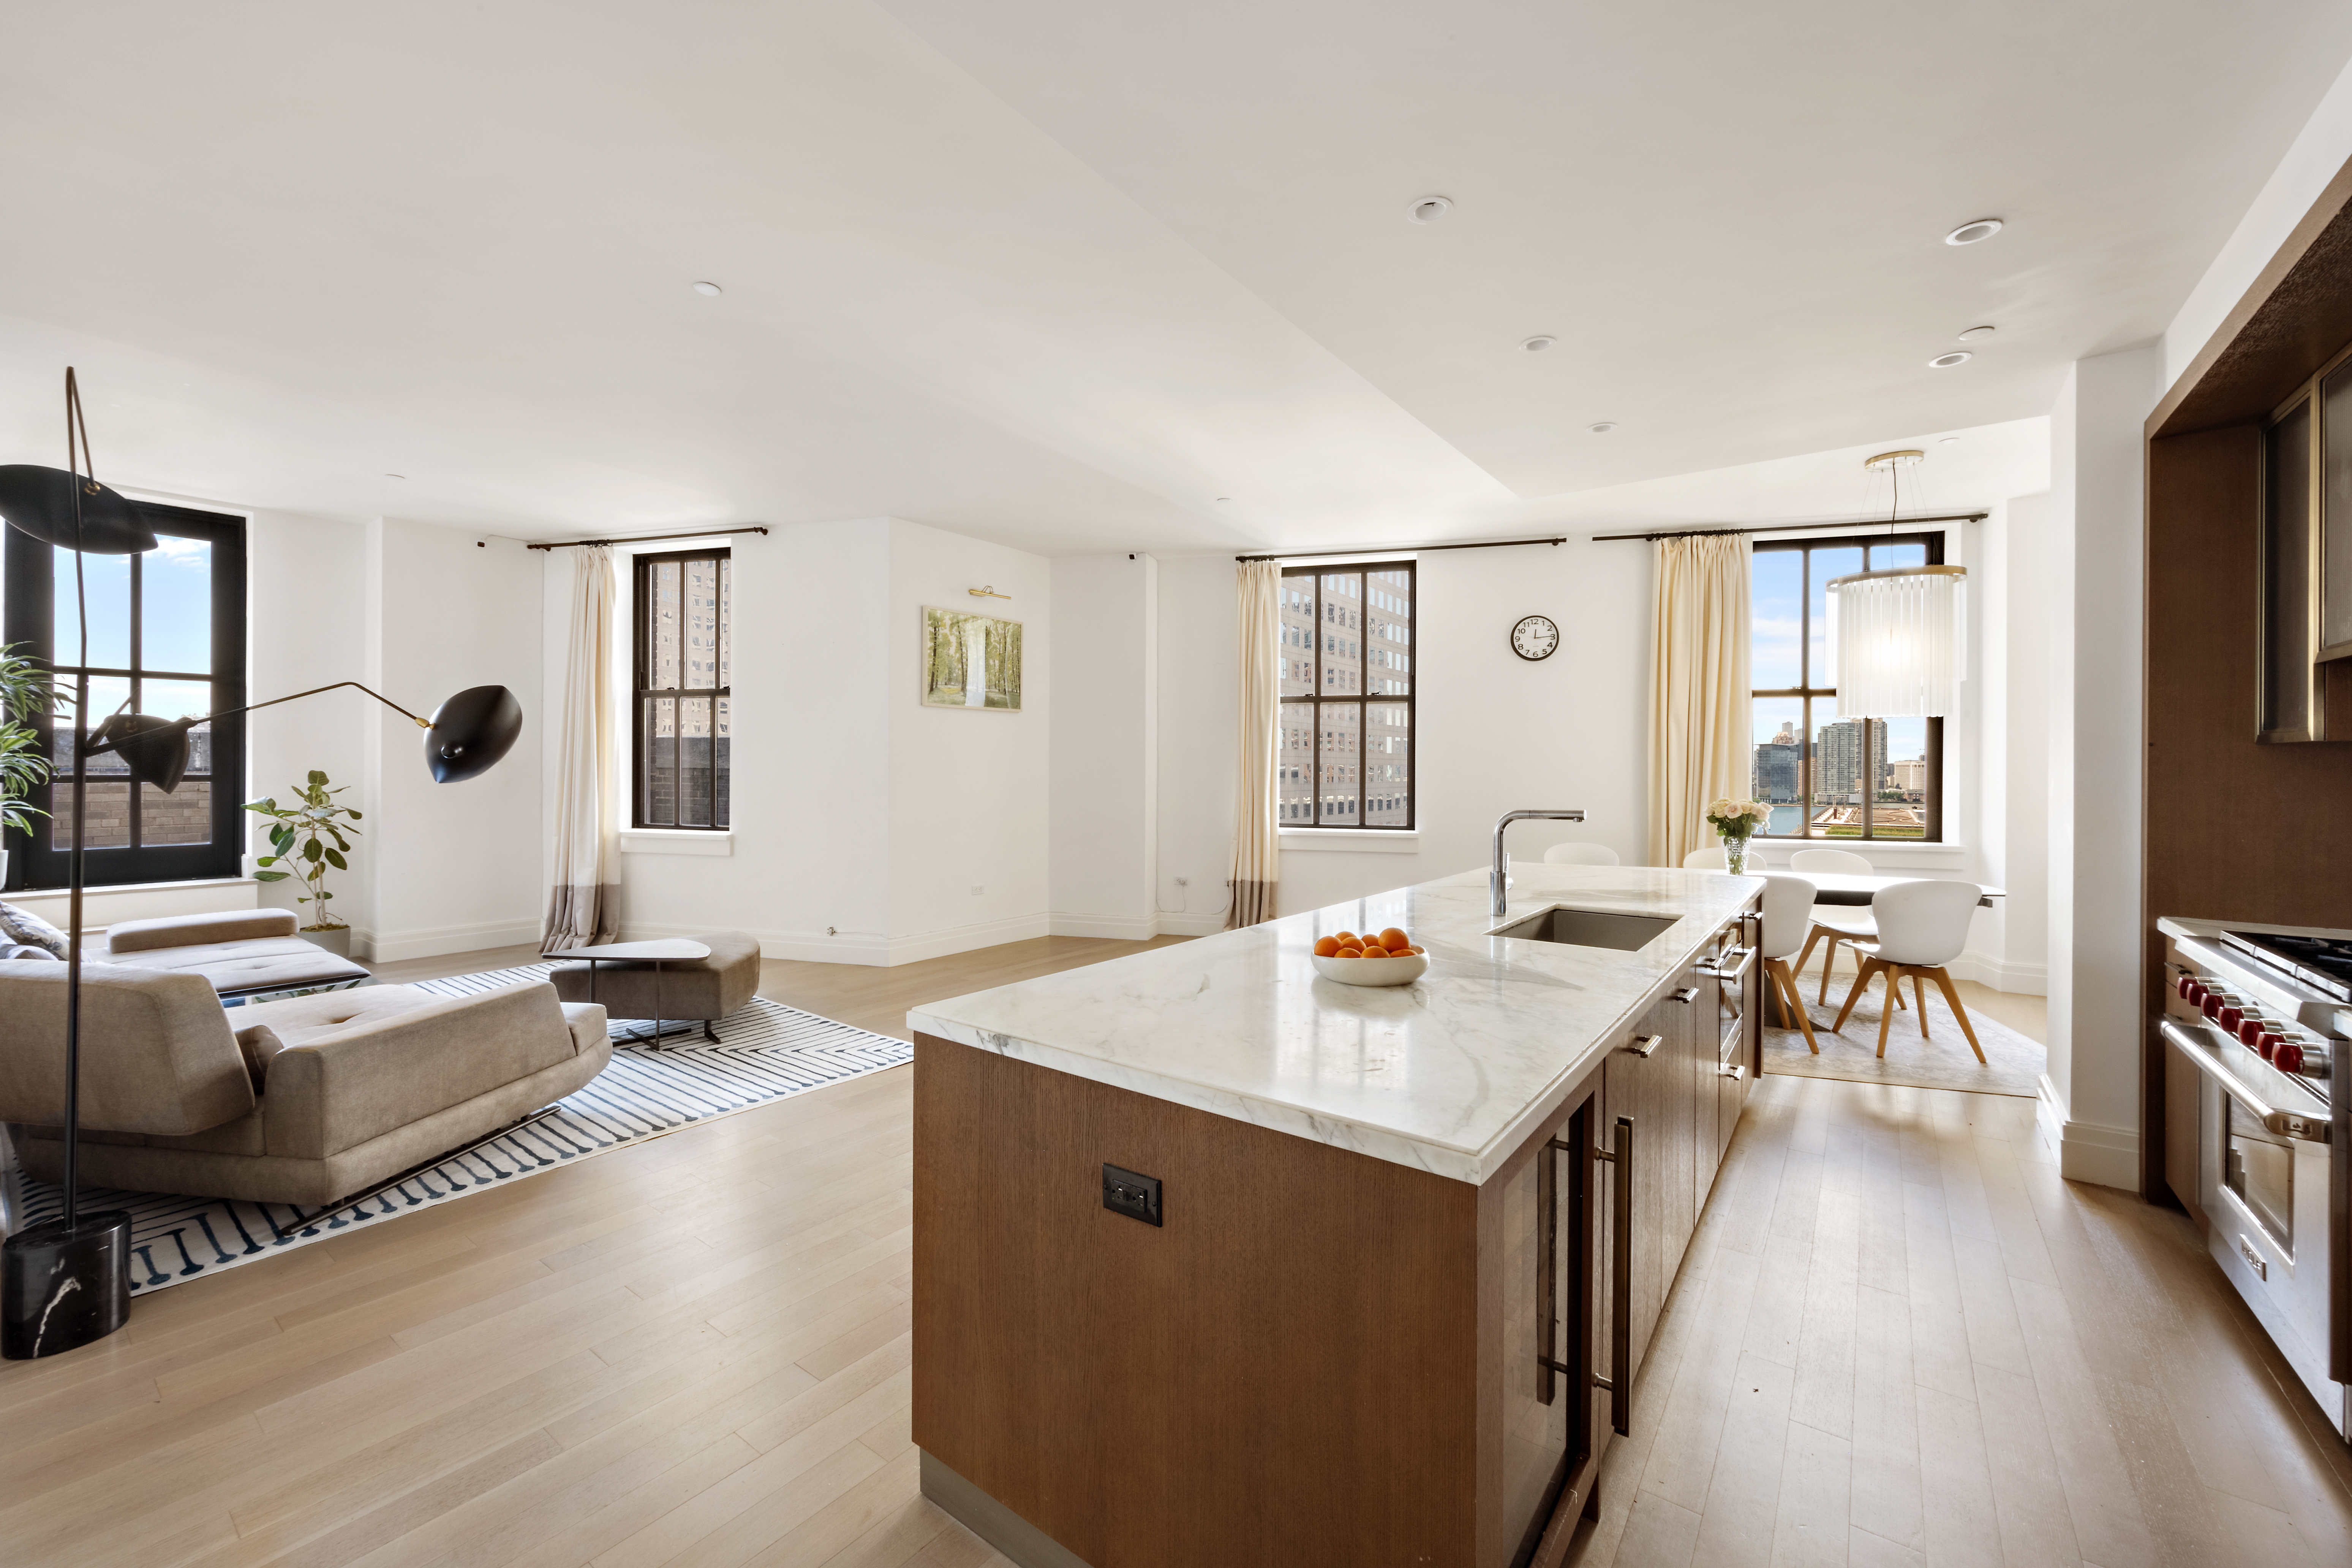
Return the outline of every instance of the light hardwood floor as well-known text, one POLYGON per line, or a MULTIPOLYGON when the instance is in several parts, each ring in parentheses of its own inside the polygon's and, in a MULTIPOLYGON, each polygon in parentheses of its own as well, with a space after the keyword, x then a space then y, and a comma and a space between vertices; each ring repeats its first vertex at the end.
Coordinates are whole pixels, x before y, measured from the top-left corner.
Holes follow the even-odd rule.
MULTIPOLYGON (((1005 1561, 919 1497, 908 1434, 908 1078, 894 1068, 144 1299, 122 1334, 55 1361, 0 1365, 0 1563, 58 1568, 367 1564, 371 1568, 975 1568, 1005 1561)), ((1579 1563, 1654 1568, 1699 1563, 2260 1563, 2265 1568, 2352 1563, 2347 1459, 2197 1246, 2185 1220, 2119 1193, 2063 1183, 2033 1136, 2030 1101, 1777 1077, 1758 1086, 1635 1393, 1634 1437, 1616 1445, 1579 1563)), ((908 1005, 1133 948, 1053 939, 892 970, 769 963, 762 992, 895 1034, 908 1005)), ((528 953, 472 954, 388 970, 395 980, 514 963, 528 953)))

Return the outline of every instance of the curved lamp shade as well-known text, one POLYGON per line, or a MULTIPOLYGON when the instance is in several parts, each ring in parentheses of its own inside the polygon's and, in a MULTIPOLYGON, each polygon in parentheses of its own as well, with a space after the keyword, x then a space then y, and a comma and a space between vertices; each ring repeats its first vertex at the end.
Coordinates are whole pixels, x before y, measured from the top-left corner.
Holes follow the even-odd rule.
MULTIPOLYGON (((504 686, 482 686, 463 689, 443 703, 425 729, 425 763, 436 783, 463 782, 487 772, 508 754, 520 736, 524 715, 518 699, 504 686)), ((167 720, 147 714, 120 713, 108 717, 91 736, 90 753, 110 752, 120 756, 133 779, 170 794, 181 783, 190 758, 189 731, 220 714, 167 720)))
POLYGON ((426 763, 436 783, 462 782, 480 775, 505 757, 519 739, 524 719, 520 704, 507 687, 493 685, 468 688, 450 697, 436 711, 425 739, 426 763))
POLYGON ((85 478, 80 511, 80 528, 77 536, 73 488, 76 477, 64 470, 37 465, 0 465, 0 519, 33 538, 61 548, 99 554, 123 555, 142 553, 157 548, 157 538, 132 504, 112 490, 85 478))
POLYGON ((1843 576, 1827 584, 1840 713, 1883 718, 1947 715, 1954 710, 1965 667, 1965 569, 1931 565, 1843 576))

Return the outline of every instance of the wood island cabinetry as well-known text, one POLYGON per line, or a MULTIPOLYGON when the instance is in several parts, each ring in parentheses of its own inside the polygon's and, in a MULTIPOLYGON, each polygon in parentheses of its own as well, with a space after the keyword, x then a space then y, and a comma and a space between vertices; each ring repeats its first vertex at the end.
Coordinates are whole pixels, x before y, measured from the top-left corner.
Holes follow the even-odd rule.
MULTIPOLYGON (((1130 1568, 1260 1563, 1503 1568, 1560 1562, 1679 1265, 1756 1062, 1753 963, 1718 980, 1715 950, 1739 945, 1743 911, 1715 909, 1596 1040, 1563 1039, 1554 1054, 1566 1066, 1470 1178, 1318 1139, 1018 1058, 985 1030, 960 1042, 916 1023, 914 1415, 926 1491, 1023 1564, 1130 1568), (1159 1181, 1157 1226, 1105 1205, 1105 1164, 1159 1181), (1620 1247, 1629 1307, 1622 1351, 1615 1333, 1620 1247), (1617 1231, 1620 1182, 1632 1225, 1617 1231), (1745 1071, 1724 1076, 1727 1042, 1745 1071)), ((1328 1061, 1363 1064, 1381 1047, 1339 999, 1325 1004, 1316 1037, 1328 1061)), ((1399 997, 1399 1026, 1426 1024, 1399 997)))

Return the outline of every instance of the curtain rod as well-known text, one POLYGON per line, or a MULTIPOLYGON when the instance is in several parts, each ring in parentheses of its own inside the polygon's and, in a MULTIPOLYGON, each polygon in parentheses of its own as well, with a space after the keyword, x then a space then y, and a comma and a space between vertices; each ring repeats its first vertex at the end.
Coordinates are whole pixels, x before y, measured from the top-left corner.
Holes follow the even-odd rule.
POLYGON ((1334 557, 1418 553, 1431 551, 1506 547, 1517 545, 1547 544, 1557 546, 1566 542, 1565 536, 1497 541, 1338 551, 1308 551, 1280 554, 1238 555, 1234 559, 1240 563, 1330 558, 1334 557))
POLYGON ((698 530, 686 532, 640 536, 626 536, 547 542, 527 542, 527 549, 551 551, 558 548, 622 542, 638 542, 751 533, 766 536, 771 530, 763 524, 744 527, 698 530))
POLYGON ((1984 521, 1990 514, 1981 511, 1964 514, 1807 524, 1771 524, 1745 528, 1690 530, 1675 531, 1592 536, 1592 542, 1637 541, 1653 542, 1678 538, 1797 531, 1813 530, 1843 530, 1864 527, 1897 527, 1958 521, 1984 521))

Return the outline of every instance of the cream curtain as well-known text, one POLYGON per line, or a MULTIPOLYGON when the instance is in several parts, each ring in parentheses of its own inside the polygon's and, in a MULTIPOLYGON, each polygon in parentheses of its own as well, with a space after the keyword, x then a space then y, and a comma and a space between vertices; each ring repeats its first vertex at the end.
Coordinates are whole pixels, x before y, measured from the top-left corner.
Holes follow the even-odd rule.
POLYGON ((1274 918, 1279 870, 1276 780, 1276 736, 1279 716, 1279 565, 1273 562, 1241 563, 1238 574, 1240 732, 1238 789, 1227 930, 1251 925, 1274 918))
POLYGON ((1650 770, 1649 860, 1659 867, 1679 867, 1688 852, 1715 844, 1715 832, 1705 821, 1705 806, 1716 798, 1747 799, 1751 794, 1750 548, 1746 535, 1718 534, 1657 541, 1650 770))
POLYGON ((612 686, 615 578, 608 545, 574 546, 575 571, 557 786, 553 883, 541 948, 548 952, 614 942, 618 936, 617 848, 613 829, 616 806, 616 724, 612 686))

